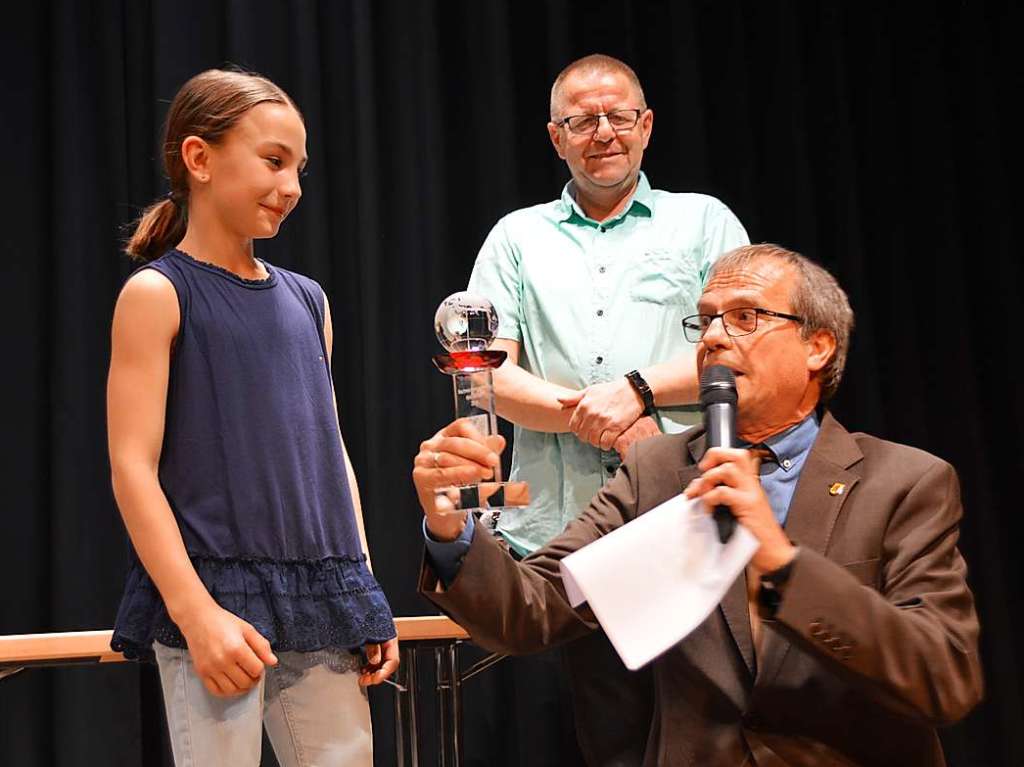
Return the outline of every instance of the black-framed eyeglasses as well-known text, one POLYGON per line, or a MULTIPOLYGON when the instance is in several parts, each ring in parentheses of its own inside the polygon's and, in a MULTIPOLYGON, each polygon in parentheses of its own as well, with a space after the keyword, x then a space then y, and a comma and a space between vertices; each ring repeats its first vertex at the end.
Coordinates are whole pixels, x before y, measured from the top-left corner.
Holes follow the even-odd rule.
POLYGON ((721 318, 726 333, 731 336, 736 337, 752 334, 758 329, 758 317, 763 315, 803 323, 805 318, 798 316, 756 307, 740 307, 716 314, 695 314, 683 318, 682 323, 685 338, 692 343, 698 343, 703 337, 714 320, 721 318))
POLYGON ((597 131, 602 117, 606 118, 612 129, 616 132, 629 132, 638 122, 640 116, 644 110, 638 109, 619 109, 606 113, 570 115, 557 122, 561 126, 566 126, 571 133, 582 135, 590 135, 597 131))

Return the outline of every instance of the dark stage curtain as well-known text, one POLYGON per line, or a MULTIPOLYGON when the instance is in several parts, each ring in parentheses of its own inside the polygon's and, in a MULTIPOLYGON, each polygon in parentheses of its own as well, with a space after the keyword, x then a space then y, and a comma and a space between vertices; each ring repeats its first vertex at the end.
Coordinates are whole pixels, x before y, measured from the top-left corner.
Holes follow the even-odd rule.
MULTIPOLYGON (((437 302, 466 283, 478 246, 497 217, 517 207, 553 199, 568 177, 545 132, 549 83, 568 60, 597 50, 619 56, 635 65, 657 118, 645 169, 656 188, 716 194, 738 214, 753 238, 794 247, 829 266, 848 290, 859 320, 847 375, 833 410, 846 425, 927 449, 959 467, 966 509, 962 541, 982 620, 987 699, 965 722, 942 733, 952 765, 1022 765, 1021 567, 1014 533, 1024 469, 1015 443, 1024 408, 1011 375, 1019 352, 1022 268, 1011 243, 1020 70, 1015 46, 1022 25, 1012 2, 479 2, 107 0, 27 3, 5 13, 2 37, 3 276, 4 532, 0 544, 0 633, 106 628, 113 620, 127 561, 127 541, 110 492, 105 444, 104 390, 112 306, 130 266, 119 250, 125 224, 167 188, 159 170, 158 135, 168 102, 185 78, 226 61, 262 72, 284 86, 306 113, 311 161, 303 202, 277 239, 257 245, 259 255, 319 279, 332 301, 336 335, 336 377, 342 424, 362 487, 373 561, 398 615, 430 612, 414 590, 421 549, 418 512, 409 478, 412 454, 451 414, 449 382, 428 361, 438 348, 430 327, 437 302)), ((153 669, 122 666, 31 671, 0 683, 0 765, 168 765, 158 685, 153 669)), ((565 765, 575 758, 566 738, 567 707, 541 662, 518 675, 512 665, 477 676, 466 688, 467 762, 474 765, 565 765)), ((379 765, 393 764, 389 688, 372 692, 379 765)))

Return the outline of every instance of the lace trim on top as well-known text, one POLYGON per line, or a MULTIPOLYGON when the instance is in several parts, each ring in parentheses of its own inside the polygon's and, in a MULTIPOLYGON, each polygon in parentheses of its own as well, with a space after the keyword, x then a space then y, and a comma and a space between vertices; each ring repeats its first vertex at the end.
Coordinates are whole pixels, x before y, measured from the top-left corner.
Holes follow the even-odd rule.
MULTIPOLYGON (((251 557, 223 558, 191 556, 191 561, 205 587, 220 606, 249 622, 268 640, 275 651, 311 652, 326 649, 355 650, 368 643, 384 642, 396 636, 392 613, 382 590, 366 566, 364 557, 332 557, 319 560, 275 560, 251 557)), ((152 660, 151 645, 155 640, 168 647, 183 648, 187 646, 183 636, 169 616, 157 589, 142 566, 136 561, 128 573, 125 590, 115 623, 111 647, 131 659, 152 660)))
POLYGON ((171 253, 190 265, 224 277, 245 287, 259 289, 273 287, 277 281, 277 274, 270 265, 261 259, 256 258, 268 272, 267 278, 258 278, 252 279, 243 277, 219 265, 197 259, 184 251, 172 248, 171 253))

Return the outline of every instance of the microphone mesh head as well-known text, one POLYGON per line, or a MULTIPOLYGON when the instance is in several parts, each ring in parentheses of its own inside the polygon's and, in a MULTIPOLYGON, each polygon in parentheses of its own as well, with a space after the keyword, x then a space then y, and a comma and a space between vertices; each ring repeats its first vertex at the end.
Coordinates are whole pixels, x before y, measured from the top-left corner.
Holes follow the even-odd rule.
POLYGON ((700 377, 700 404, 702 408, 713 404, 724 403, 736 405, 738 398, 736 390, 735 376, 732 370, 722 365, 714 365, 704 369, 700 377))

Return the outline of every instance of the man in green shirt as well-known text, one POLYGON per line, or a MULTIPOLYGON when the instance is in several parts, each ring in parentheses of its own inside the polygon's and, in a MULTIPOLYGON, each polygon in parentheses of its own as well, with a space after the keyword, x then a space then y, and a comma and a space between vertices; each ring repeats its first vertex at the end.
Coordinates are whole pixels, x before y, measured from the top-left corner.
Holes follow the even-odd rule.
MULTIPOLYGON (((618 467, 620 458, 634 441, 663 431, 678 432, 699 421, 699 413, 681 406, 695 402, 698 393, 694 347, 685 340, 680 320, 694 312, 710 267, 717 256, 749 241, 743 226, 723 203, 706 195, 669 193, 653 189, 639 167, 652 132, 653 116, 634 71, 618 59, 596 54, 571 63, 553 82, 548 130, 556 152, 566 162, 572 178, 558 200, 509 213, 496 224, 479 252, 468 289, 492 300, 501 321, 493 348, 507 350, 509 358, 494 376, 498 413, 515 425, 511 478, 530 483, 531 505, 501 514, 497 528, 515 556, 524 556, 547 543, 581 512, 618 467)), ((639 764, 646 744, 632 734, 648 732, 652 696, 649 672, 628 673, 600 632, 567 646, 565 656, 575 705, 577 733, 586 733, 587 764, 620 767, 639 764), (610 728, 592 712, 614 706, 620 727, 610 728)), ((530 659, 517 659, 516 677, 528 682, 530 659)), ((534 680, 528 694, 537 699, 542 678, 557 676, 549 671, 534 680)))

